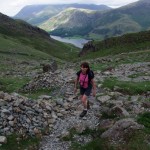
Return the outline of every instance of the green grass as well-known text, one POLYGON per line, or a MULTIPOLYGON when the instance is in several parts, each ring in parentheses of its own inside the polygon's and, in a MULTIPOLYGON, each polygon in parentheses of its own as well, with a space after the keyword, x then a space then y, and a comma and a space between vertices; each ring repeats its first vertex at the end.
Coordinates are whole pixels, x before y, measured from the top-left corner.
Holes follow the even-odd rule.
POLYGON ((115 86, 119 87, 120 88, 116 90, 120 90, 118 91, 125 93, 132 95, 136 94, 140 94, 144 93, 148 91, 150 91, 150 81, 136 82, 123 81, 119 81, 115 78, 107 78, 109 79, 105 79, 103 83, 103 87, 106 87, 112 90, 113 90, 115 86))
POLYGON ((100 136, 105 130, 101 129, 90 129, 89 128, 85 129, 82 133, 75 133, 79 135, 89 136, 89 134, 92 138, 92 141, 91 141, 84 145, 79 143, 76 141, 72 140, 71 150, 103 150, 107 149, 111 150, 111 146, 109 146, 107 145, 105 140, 101 139, 100 136))
POLYGON ((89 142, 84 145, 79 143, 75 141, 73 141, 71 146, 71 150, 113 150, 113 147, 106 142, 106 140, 100 138, 100 135, 106 130, 102 129, 98 128, 99 129, 90 129, 88 128, 81 133, 79 135, 89 136, 89 134, 92 138, 92 141, 89 142))
POLYGON ((112 147, 107 144, 106 143, 105 141, 99 138, 98 138, 94 139, 94 140, 90 142, 85 145, 82 145, 78 143, 74 142, 71 147, 71 150, 114 150, 113 147, 112 147))
POLYGON ((132 78, 136 78, 142 76, 149 76, 149 74, 145 73, 137 73, 135 74, 130 75, 127 77, 132 78))
POLYGON ((150 112, 146 112, 144 113, 139 115, 137 119, 137 122, 143 125, 144 125, 145 129, 146 132, 150 134, 150 112))
POLYGON ((93 70, 99 70, 103 71, 110 67, 114 68, 122 64, 130 64, 128 63, 132 64, 140 62, 150 62, 150 50, 146 51, 139 51, 135 53, 127 53, 123 54, 125 53, 120 54, 112 55, 109 54, 105 57, 102 57, 102 53, 104 52, 99 51, 91 53, 88 54, 82 57, 77 59, 79 61, 81 61, 86 60, 86 61, 95 59, 96 58, 100 58, 101 61, 104 58, 104 59, 111 58, 111 61, 107 61, 101 62, 91 63, 90 66, 92 69, 93 70))
POLYGON ((36 99, 41 95, 50 95, 52 91, 52 89, 44 88, 46 89, 39 89, 35 91, 27 92, 21 92, 21 94, 27 97, 32 99, 36 99))
POLYGON ((1 76, 0 81, 0 90, 6 92, 10 93, 15 92, 19 93, 27 97, 32 99, 36 99, 41 95, 50 95, 53 90, 53 89, 46 88, 42 89, 39 89, 35 91, 27 92, 22 92, 18 89, 20 89, 31 80, 29 78, 25 78, 24 76, 24 78, 8 77, 9 78, 4 77, 2 78, 1 76))
POLYGON ((29 137, 26 139, 21 139, 18 143, 17 138, 19 137, 15 134, 8 136, 7 137, 7 143, 2 145, 0 148, 0 150, 23 150, 27 149, 29 150, 33 150, 37 149, 38 146, 40 141, 40 138, 34 137, 29 137))
MULTIPOLYGON (((104 131, 100 129, 98 130, 94 130, 86 129, 82 134, 78 134, 81 135, 88 136, 88 135, 92 136, 92 141, 89 142, 84 145, 76 141, 72 141, 71 150, 117 150, 125 150, 123 149, 132 150, 149 150, 150 146, 146 141, 148 138, 148 134, 144 133, 143 130, 140 130, 136 132, 126 139, 126 140, 125 144, 121 143, 117 144, 111 144, 105 139, 101 139, 100 136, 104 131)), ((145 121, 146 123, 146 120, 145 121)))
POLYGON ((44 39, 41 40, 40 38, 31 39, 23 38, 22 37, 18 39, 24 44, 26 44, 33 48, 38 50, 55 57, 61 59, 70 61, 75 58, 77 58, 77 57, 79 50, 79 49, 74 46, 70 44, 63 43, 52 39, 51 41, 48 41, 44 39))
POLYGON ((0 49, 0 53, 1 55, 4 54, 10 56, 10 57, 14 57, 22 59, 25 58, 29 60, 34 59, 36 60, 41 59, 49 59, 51 58, 50 55, 41 51, 31 47, 25 44, 19 43, 21 42, 16 39, 6 36, 0 34, 0 45, 1 45, 0 49))
MULTIPOLYGON (((118 66, 122 64, 130 64, 128 63, 132 64, 140 62, 149 62, 150 60, 150 51, 146 51, 148 52, 141 52, 134 54, 126 54, 116 55, 108 57, 109 58, 111 58, 111 61, 109 61, 93 63, 90 64, 90 68, 95 71, 100 70, 100 71, 104 71, 110 68, 112 68, 112 69, 117 67, 118 66)), ((137 74, 137 75, 141 76, 139 75, 144 75, 144 73, 142 74, 137 74)), ((102 59, 101 57, 100 59, 102 59)), ((146 73, 145 74, 146 76, 146 73)))
POLYGON ((150 149, 150 145, 145 141, 148 140, 148 135, 144 133, 144 132, 140 130, 141 131, 138 131, 133 134, 132 135, 129 139, 129 136, 124 144, 120 143, 121 144, 114 144, 111 146, 115 149, 113 150, 148 150, 150 149))
POLYGON ((146 98, 145 101, 150 101, 150 98, 146 98))
POLYGON ((117 115, 115 114, 109 114, 105 112, 103 112, 102 115, 101 119, 113 119, 117 118, 117 115))
MULTIPOLYGON (((96 51, 87 53, 86 55, 82 56, 83 59, 87 59, 100 57, 109 56, 117 55, 122 53, 126 53, 126 56, 128 56, 128 53, 139 52, 139 51, 150 50, 150 43, 148 39, 150 31, 146 31, 144 32, 134 33, 126 34, 122 36, 117 37, 107 38, 106 40, 100 41, 94 41, 93 43, 95 46, 96 51)), ((150 62, 150 59, 149 60, 150 62)))
POLYGON ((29 79, 28 78, 24 78, 12 77, 0 77, 0 90, 2 90, 2 91, 11 93, 12 92, 17 92, 17 90, 18 90, 24 85, 27 83, 28 83, 29 79))
POLYGON ((71 128, 69 131, 69 134, 61 139, 64 141, 73 141, 73 137, 76 133, 77 135, 77 132, 75 128, 71 128))
POLYGON ((15 37, 8 36, 0 34, 0 45, 1 45, 0 49, 0 53, 9 55, 11 56, 24 57, 37 60, 40 59, 47 59, 56 58, 64 60, 72 61, 72 59, 74 59, 78 57, 79 50, 80 49, 70 44, 63 43, 52 39, 51 40, 45 39, 43 37, 42 41, 41 38, 35 37, 35 38, 23 36, 21 37, 16 35, 15 37))
POLYGON ((1 72, 5 72, 12 69, 12 66, 13 65, 9 64, 3 62, 1 63, 0 61, 0 70, 1 72))
POLYGON ((128 143, 122 146, 122 149, 135 150, 149 150, 150 149, 150 145, 146 142, 147 138, 147 135, 141 131, 140 131, 136 133, 130 138, 130 139, 128 143))
POLYGON ((122 53, 126 53, 126 57, 127 56, 132 52, 138 52, 138 50, 140 54, 141 50, 145 51, 143 50, 150 50, 149 49, 149 48, 147 49, 147 47, 145 48, 138 48, 134 47, 130 48, 131 47, 126 47, 123 49, 120 47, 116 47, 118 48, 111 48, 97 51, 88 53, 80 58, 83 59, 89 59, 94 58, 92 59, 96 58, 110 56, 120 55, 122 53))

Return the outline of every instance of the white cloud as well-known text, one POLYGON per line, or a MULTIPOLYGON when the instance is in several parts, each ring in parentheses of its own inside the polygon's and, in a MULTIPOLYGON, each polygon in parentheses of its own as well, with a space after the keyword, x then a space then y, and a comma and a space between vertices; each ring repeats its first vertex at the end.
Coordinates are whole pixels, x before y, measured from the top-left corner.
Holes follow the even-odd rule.
POLYGON ((125 5, 129 3, 131 3, 139 0, 85 0, 87 1, 83 0, 12 0, 14 1, 10 0, 0 0, 0 12, 10 16, 12 16, 19 12, 23 7, 27 5, 38 4, 61 4, 66 3, 64 4, 69 3, 82 3, 93 4, 91 3, 96 4, 103 4, 108 6, 117 7, 125 5))

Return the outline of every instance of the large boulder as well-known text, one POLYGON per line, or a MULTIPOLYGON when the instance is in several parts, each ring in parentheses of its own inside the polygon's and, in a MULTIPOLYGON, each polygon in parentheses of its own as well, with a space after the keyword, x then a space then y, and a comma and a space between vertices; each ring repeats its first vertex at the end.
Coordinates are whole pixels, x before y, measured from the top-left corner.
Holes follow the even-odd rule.
POLYGON ((50 64, 41 64, 41 66, 43 66, 42 70, 43 68, 43 73, 51 71, 51 72, 55 72, 58 68, 56 61, 54 61, 50 64))
POLYGON ((84 45, 81 52, 80 51, 79 56, 82 56, 89 52, 93 52, 96 51, 95 45, 94 45, 93 41, 90 41, 85 44, 84 45))
POLYGON ((101 138, 107 138, 112 141, 119 142, 128 140, 135 132, 136 131, 143 128, 143 127, 144 126, 140 125, 132 119, 130 118, 126 118, 128 119, 123 119, 116 122, 111 128, 104 132, 101 136, 101 138))

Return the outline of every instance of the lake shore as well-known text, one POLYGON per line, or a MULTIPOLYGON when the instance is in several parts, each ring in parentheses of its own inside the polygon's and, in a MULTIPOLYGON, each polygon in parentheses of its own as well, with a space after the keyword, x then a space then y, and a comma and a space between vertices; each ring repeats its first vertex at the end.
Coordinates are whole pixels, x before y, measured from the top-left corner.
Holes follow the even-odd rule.
POLYGON ((88 40, 81 38, 76 38, 64 37, 54 36, 50 35, 50 37, 56 40, 63 42, 72 44, 76 46, 76 47, 83 48, 83 45, 89 41, 90 40, 88 40))

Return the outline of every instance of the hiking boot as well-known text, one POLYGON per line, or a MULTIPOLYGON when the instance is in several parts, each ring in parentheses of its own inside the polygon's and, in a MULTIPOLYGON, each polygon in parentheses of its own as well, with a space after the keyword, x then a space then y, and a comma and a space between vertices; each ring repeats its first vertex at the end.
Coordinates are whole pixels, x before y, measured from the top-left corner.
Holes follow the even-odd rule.
POLYGON ((88 110, 83 110, 83 111, 80 115, 80 117, 84 117, 86 115, 87 111, 88 110))
POLYGON ((90 109, 90 105, 88 100, 87 103, 87 109, 90 109))

